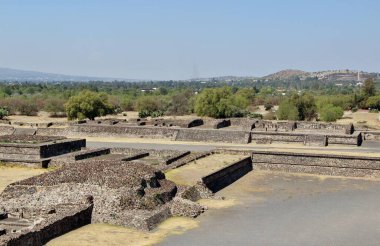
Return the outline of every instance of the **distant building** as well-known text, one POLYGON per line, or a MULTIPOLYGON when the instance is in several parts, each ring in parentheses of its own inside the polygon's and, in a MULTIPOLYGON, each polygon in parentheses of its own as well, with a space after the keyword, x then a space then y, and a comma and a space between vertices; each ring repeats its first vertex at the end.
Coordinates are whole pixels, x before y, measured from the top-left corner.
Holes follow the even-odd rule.
POLYGON ((145 88, 140 90, 142 91, 140 92, 152 92, 157 90, 157 88, 145 88))

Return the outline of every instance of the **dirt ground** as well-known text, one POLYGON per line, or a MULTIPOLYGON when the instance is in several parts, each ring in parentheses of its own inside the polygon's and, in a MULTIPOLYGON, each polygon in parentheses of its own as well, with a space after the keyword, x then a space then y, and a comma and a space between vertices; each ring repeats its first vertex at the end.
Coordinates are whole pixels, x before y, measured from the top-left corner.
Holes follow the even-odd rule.
POLYGON ((198 222, 189 218, 175 217, 167 220, 161 224, 160 224, 158 228, 151 232, 145 232, 134 229, 124 227, 105 224, 91 224, 70 232, 47 243, 48 246, 90 246, 94 245, 103 246, 121 245, 132 246, 145 246, 157 244, 166 237, 172 235, 179 235, 185 232, 198 226, 198 222))
POLYGON ((354 113, 350 111, 345 111, 343 118, 343 119, 338 120, 337 123, 353 123, 356 127, 361 128, 365 128, 367 127, 380 130, 380 122, 379 117, 380 117, 379 113, 369 113, 368 110, 360 110, 354 113))
POLYGON ((377 211, 378 189, 380 181, 324 176, 295 174, 255 170, 216 194, 226 197, 226 201, 233 201, 231 206, 220 209, 211 209, 195 220, 199 222, 197 227, 189 230, 180 236, 171 235, 158 244, 167 246, 188 245, 218 245, 222 246, 233 245, 352 245, 378 245, 379 240, 378 229, 380 215, 377 211))
POLYGON ((46 112, 40 111, 37 116, 33 116, 15 115, 11 115, 6 118, 12 122, 18 122, 35 123, 54 122, 66 122, 68 118, 64 117, 57 117, 59 118, 54 117, 50 117, 48 112, 46 112))

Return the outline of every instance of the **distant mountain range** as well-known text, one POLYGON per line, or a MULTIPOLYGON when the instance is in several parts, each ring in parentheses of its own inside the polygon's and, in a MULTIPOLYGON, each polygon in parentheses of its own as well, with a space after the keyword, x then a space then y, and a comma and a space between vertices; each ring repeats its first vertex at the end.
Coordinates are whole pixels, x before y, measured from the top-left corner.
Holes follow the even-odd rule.
MULTIPOLYGON (((263 77, 243 76, 224 76, 208 78, 203 78, 191 79, 187 81, 229 81, 249 79, 255 81, 255 80, 274 81, 274 80, 283 81, 299 79, 300 80, 315 79, 327 81, 362 81, 368 78, 380 79, 380 73, 372 73, 360 71, 361 72, 350 70, 334 70, 314 72, 304 72, 306 71, 287 69, 289 70, 283 70, 263 77)), ((111 81, 139 82, 144 80, 133 79, 113 78, 108 78, 84 76, 78 76, 49 73, 6 68, 0 68, 0 81, 12 82, 17 81, 21 82, 25 81, 30 82, 57 82, 68 81, 77 82, 100 81, 110 82, 111 81)))
POLYGON ((49 82, 70 81, 77 82, 100 81, 116 81, 114 80, 123 81, 136 81, 134 80, 123 79, 113 78, 106 78, 98 77, 82 76, 66 75, 60 74, 48 73, 33 71, 29 71, 16 69, 4 68, 0 68, 0 81, 10 81, 8 82, 17 81, 40 82, 49 82))
POLYGON ((361 71, 347 70, 333 70, 314 72, 307 72, 299 70, 294 70, 288 69, 290 70, 283 70, 263 77, 260 79, 271 80, 288 80, 297 79, 304 80, 312 78, 317 78, 318 80, 331 81, 362 81, 369 78, 380 79, 380 73, 372 73, 361 71))
POLYGON ((194 81, 232 81, 247 80, 247 79, 255 81, 275 81, 308 80, 308 79, 326 81, 336 82, 343 81, 364 81, 365 79, 372 78, 380 81, 380 73, 371 73, 363 71, 345 70, 333 70, 313 72, 308 72, 300 70, 290 69, 282 70, 278 72, 261 77, 253 77, 245 76, 247 77, 229 76, 215 77, 209 78, 191 79, 194 81))

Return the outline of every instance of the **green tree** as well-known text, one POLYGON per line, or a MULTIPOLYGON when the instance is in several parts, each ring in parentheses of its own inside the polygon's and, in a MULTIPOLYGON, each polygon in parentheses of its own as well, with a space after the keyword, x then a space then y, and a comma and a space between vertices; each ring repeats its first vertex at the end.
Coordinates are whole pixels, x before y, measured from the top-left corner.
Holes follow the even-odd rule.
POLYGON ((323 106, 320 111, 320 118, 324 121, 329 122, 333 122, 337 120, 337 119, 341 119, 344 113, 343 109, 342 108, 338 106, 333 106, 332 104, 328 104, 324 106, 323 106))
POLYGON ((114 112, 112 105, 108 101, 108 96, 103 93, 99 93, 91 91, 85 91, 75 96, 70 97, 68 101, 65 105, 67 116, 69 120, 78 119, 83 119, 88 118, 92 120, 99 116, 104 116, 114 112))
POLYGON ((366 104, 367 107, 372 109, 376 109, 380 110, 380 95, 376 95, 378 96, 372 96, 367 99, 366 104))
POLYGON ((298 116, 299 120, 307 120, 309 121, 316 118, 317 116, 317 108, 314 96, 310 93, 304 93, 301 95, 296 94, 292 96, 291 101, 294 103, 298 110, 298 116))
POLYGON ((162 97, 158 96, 145 96, 138 98, 136 106, 138 111, 139 111, 139 117, 144 118, 149 117, 147 116, 156 117, 162 116, 165 113, 167 108, 167 104, 163 99, 162 97))
POLYGON ((248 100, 249 104, 253 104, 255 99, 256 91, 254 88, 239 88, 235 95, 238 96, 240 96, 248 100))
POLYGON ((193 100, 194 93, 190 90, 186 90, 174 94, 171 98, 167 112, 170 115, 185 115, 191 113, 193 106, 194 101, 193 100))
POLYGON ((291 100, 287 99, 280 103, 279 107, 276 113, 277 113, 277 118, 280 120, 292 120, 294 121, 299 120, 299 114, 298 109, 294 103, 291 100))
POLYGON ((240 95, 233 94, 231 87, 223 87, 221 88, 207 88, 202 91, 197 97, 195 103, 195 112, 200 116, 207 116, 216 118, 237 117, 241 117, 249 113, 244 110, 248 105, 248 99, 240 95))
POLYGON ((363 93, 365 97, 370 97, 375 95, 376 93, 375 83, 374 83, 373 79, 369 78, 370 79, 366 79, 363 85, 362 89, 362 93, 363 93))

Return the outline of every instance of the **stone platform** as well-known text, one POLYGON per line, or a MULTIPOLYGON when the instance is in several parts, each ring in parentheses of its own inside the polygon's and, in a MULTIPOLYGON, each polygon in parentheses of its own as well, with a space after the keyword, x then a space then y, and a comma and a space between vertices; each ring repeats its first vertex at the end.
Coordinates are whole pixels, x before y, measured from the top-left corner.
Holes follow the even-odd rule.
POLYGON ((46 167, 52 158, 57 156, 76 151, 79 151, 86 146, 86 139, 68 139, 64 137, 50 136, 22 135, 4 135, 0 137, 0 161, 7 163, 15 163, 29 166, 46 167))

